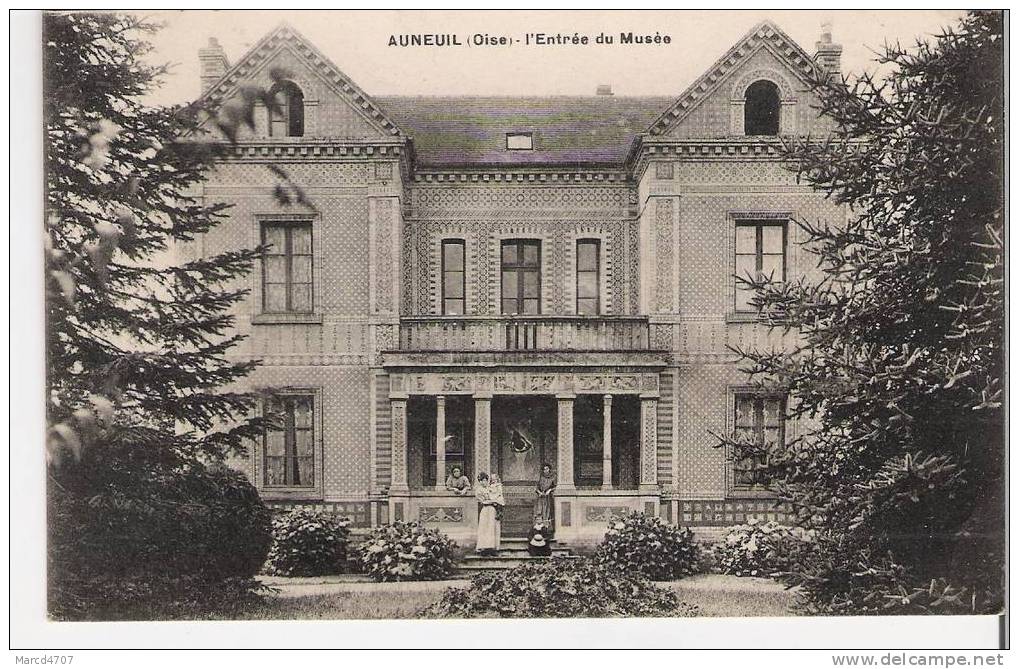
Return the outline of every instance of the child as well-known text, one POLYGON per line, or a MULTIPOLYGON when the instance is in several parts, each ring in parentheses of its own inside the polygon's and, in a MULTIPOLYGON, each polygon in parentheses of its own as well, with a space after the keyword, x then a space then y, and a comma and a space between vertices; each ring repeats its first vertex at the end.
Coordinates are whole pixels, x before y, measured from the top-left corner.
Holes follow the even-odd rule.
POLYGON ((551 548, 548 537, 547 526, 538 522, 532 529, 530 535, 530 539, 528 543, 528 551, 531 556, 538 557, 551 557, 551 548))

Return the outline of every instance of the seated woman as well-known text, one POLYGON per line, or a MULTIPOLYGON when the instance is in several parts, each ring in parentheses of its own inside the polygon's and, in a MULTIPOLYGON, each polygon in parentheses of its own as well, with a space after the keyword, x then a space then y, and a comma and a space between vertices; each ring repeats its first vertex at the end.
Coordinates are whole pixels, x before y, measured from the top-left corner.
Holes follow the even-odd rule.
POLYGON ((446 480, 445 486, 448 491, 453 492, 458 495, 468 495, 471 491, 471 484, 469 478, 463 474, 462 469, 458 466, 454 466, 446 480))

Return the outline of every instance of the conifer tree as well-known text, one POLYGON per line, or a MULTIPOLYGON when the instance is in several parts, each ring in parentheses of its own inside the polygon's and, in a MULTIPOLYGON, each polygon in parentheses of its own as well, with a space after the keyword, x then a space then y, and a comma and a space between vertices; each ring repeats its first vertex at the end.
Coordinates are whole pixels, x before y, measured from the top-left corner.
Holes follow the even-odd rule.
POLYGON ((746 368, 761 384, 789 389, 788 418, 802 419, 809 430, 787 444, 754 445, 729 437, 739 456, 764 455, 772 489, 792 505, 799 523, 817 531, 818 544, 801 556, 790 578, 802 586, 809 609, 824 613, 940 612, 992 611, 1001 606, 1003 573, 1003 320, 1003 42, 1001 13, 971 13, 955 28, 909 49, 889 45, 878 61, 891 73, 881 79, 865 75, 852 82, 818 75, 814 84, 824 113, 836 122, 832 137, 790 142, 786 150, 801 179, 849 209, 848 221, 797 221, 819 259, 819 278, 805 278, 780 285, 754 280, 762 317, 774 326, 799 331, 801 342, 793 354, 752 348, 738 351, 746 368))
MULTIPOLYGON (((148 36, 159 27, 133 15, 103 13, 44 14, 45 232, 48 455, 51 609, 56 615, 83 617, 97 600, 139 593, 158 596, 184 592, 184 577, 200 582, 234 576, 250 577, 259 568, 268 546, 268 512, 249 483, 219 466, 227 454, 243 452, 246 440, 261 434, 261 421, 251 416, 256 396, 227 389, 245 377, 257 363, 231 359, 229 351, 240 342, 231 311, 246 295, 244 278, 262 250, 240 249, 187 261, 179 251, 222 220, 227 206, 193 196, 223 143, 186 141, 199 131, 199 113, 192 107, 151 107, 142 96, 158 83, 166 68, 147 64, 148 36), (154 581, 166 578, 163 590, 154 581)), ((251 107, 260 94, 249 92, 220 114, 219 126, 233 132, 252 119, 251 107)))
POLYGON ((236 281, 251 270, 257 250, 237 250, 189 262, 177 261, 179 247, 214 227, 227 205, 203 202, 189 194, 211 163, 212 153, 178 141, 194 128, 195 115, 181 108, 146 107, 139 98, 158 82, 165 69, 144 63, 149 46, 142 38, 157 26, 129 15, 95 14, 45 15, 44 100, 46 175, 47 342, 50 397, 49 410, 57 456, 66 455, 60 446, 77 451, 93 425, 84 412, 107 418, 114 409, 131 415, 130 441, 155 445, 171 454, 220 456, 242 446, 242 437, 251 434, 251 423, 233 421, 251 408, 250 396, 219 390, 250 372, 253 364, 230 362, 225 353, 239 342, 229 310, 246 295, 236 281))

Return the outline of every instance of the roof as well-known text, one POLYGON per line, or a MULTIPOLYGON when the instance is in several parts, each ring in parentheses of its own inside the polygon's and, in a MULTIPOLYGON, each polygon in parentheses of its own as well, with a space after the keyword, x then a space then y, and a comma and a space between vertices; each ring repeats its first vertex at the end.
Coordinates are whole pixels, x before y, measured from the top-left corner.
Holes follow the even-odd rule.
POLYGON ((770 50, 780 61, 784 61, 789 67, 791 72, 798 74, 806 82, 816 66, 812 58, 793 40, 786 35, 774 22, 766 20, 755 26, 720 58, 700 77, 684 91, 678 100, 672 99, 650 126, 649 134, 660 135, 675 127, 710 95, 726 78, 728 74, 748 60, 758 50, 764 48, 770 50))
POLYGON ((647 131, 654 120, 676 100, 671 97, 574 96, 528 97, 397 97, 375 96, 374 100, 385 114, 414 141, 417 164, 434 166, 499 165, 553 165, 618 166, 624 162, 634 137, 647 131), (506 133, 531 132, 533 137, 533 151, 506 150, 506 133))
POLYGON ((220 102, 251 74, 271 61, 278 52, 286 48, 291 49, 325 80, 342 97, 350 101, 354 109, 372 126, 389 135, 400 136, 400 129, 378 109, 376 102, 361 89, 311 42, 284 21, 278 25, 255 44, 220 79, 201 95, 200 100, 220 102))

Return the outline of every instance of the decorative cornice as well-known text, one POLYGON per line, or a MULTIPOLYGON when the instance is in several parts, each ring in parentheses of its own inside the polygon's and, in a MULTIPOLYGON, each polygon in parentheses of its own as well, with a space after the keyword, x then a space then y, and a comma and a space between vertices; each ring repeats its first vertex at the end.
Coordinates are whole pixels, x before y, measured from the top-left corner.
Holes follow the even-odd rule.
POLYGON ((228 159, 253 160, 263 160, 272 158, 313 160, 318 159, 398 159, 405 154, 404 142, 376 142, 342 143, 305 141, 299 142, 256 141, 252 142, 242 142, 229 147, 228 159))
POLYGON ((766 48, 802 79, 806 80, 815 70, 817 66, 811 57, 776 25, 768 20, 756 26, 717 61, 681 95, 677 101, 651 124, 648 132, 653 135, 661 135, 677 125, 717 89, 721 82, 734 70, 739 67, 762 48, 766 48))
POLYGON ((640 181, 651 160, 665 158, 676 161, 691 162, 720 161, 741 161, 782 162, 786 160, 782 153, 782 143, 780 139, 744 138, 670 140, 643 135, 639 137, 632 150, 628 159, 632 179, 636 182, 640 181))
POLYGON ((532 168, 505 167, 496 169, 478 171, 474 168, 466 168, 462 170, 452 170, 434 171, 426 169, 415 170, 412 177, 414 183, 508 183, 519 184, 523 183, 540 184, 544 183, 553 184, 559 183, 582 184, 608 184, 631 185, 632 181, 628 173, 622 169, 609 170, 599 169, 561 169, 549 168, 537 171, 532 168))
POLYGON ((284 22, 278 26, 264 37, 253 47, 215 84, 199 99, 214 104, 222 101, 225 97, 274 55, 284 48, 289 48, 308 63, 310 68, 331 84, 336 90, 349 99, 357 111, 387 133, 395 137, 403 136, 401 130, 389 120, 379 106, 343 72, 302 35, 284 22))

